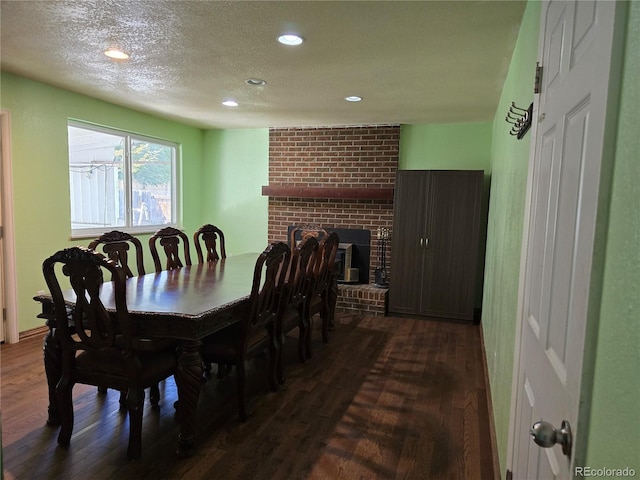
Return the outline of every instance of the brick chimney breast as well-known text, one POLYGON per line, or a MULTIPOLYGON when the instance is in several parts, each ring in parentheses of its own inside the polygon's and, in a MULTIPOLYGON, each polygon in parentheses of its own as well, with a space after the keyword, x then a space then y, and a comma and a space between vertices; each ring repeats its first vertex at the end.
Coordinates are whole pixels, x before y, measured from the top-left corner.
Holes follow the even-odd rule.
MULTIPOLYGON (((269 186, 352 188, 365 189, 394 188, 398 162, 400 125, 374 125, 363 126, 274 128, 269 131, 269 186)), ((373 272, 379 265, 377 231, 378 227, 392 229, 393 199, 359 198, 355 199, 284 197, 269 197, 268 241, 286 241, 287 226, 308 223, 327 227, 371 230, 371 259, 370 282, 373 282, 373 272)), ((391 239, 387 249, 387 269, 391 260, 391 239)))

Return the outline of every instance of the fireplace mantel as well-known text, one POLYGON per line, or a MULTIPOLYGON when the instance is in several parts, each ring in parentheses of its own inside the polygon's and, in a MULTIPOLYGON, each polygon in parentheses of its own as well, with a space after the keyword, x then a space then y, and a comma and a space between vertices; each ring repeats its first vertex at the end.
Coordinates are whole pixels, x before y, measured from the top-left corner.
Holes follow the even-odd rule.
POLYGON ((309 187, 295 186, 273 185, 262 186, 262 196, 279 197, 314 198, 341 199, 358 199, 381 200, 393 200, 394 188, 368 187, 309 187))

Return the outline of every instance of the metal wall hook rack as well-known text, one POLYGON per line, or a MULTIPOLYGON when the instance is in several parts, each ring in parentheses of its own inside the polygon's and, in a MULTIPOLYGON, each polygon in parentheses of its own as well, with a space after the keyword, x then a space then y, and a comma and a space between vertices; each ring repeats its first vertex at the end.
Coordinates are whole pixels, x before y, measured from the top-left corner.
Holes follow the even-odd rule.
POLYGON ((515 136, 519 139, 522 139, 531 126, 532 119, 533 103, 531 103, 527 110, 516 106, 513 101, 504 120, 513 125, 510 131, 510 135, 515 136))

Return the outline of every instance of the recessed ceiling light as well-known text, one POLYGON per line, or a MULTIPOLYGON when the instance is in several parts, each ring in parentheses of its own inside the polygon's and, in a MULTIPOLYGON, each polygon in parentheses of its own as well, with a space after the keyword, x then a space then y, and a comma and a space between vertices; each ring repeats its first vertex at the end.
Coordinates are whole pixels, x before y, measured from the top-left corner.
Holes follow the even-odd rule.
POLYGON ((123 51, 117 48, 112 47, 104 51, 104 53, 107 57, 118 60, 124 60, 129 59, 129 55, 123 51))
POLYGON ((265 80, 254 78, 250 78, 246 80, 246 82, 247 84, 253 86, 262 86, 266 85, 267 82, 265 80))
POLYGON ((285 45, 289 45, 294 46, 302 44, 304 40, 300 35, 296 34, 283 34, 278 37, 278 41, 281 43, 285 45))
POLYGON ((362 99, 362 97, 353 95, 354 96, 349 96, 345 97, 345 100, 349 102, 360 102, 362 99))
POLYGON ((237 107, 238 105, 239 104, 235 101, 230 99, 222 102, 223 105, 230 107, 237 107))

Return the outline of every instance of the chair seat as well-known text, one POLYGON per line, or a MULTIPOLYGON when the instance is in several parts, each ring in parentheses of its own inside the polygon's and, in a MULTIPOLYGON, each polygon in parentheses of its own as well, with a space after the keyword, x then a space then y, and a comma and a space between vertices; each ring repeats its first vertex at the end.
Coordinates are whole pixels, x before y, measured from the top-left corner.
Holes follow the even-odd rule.
MULTIPOLYGON (((127 365, 122 353, 114 349, 105 349, 94 351, 84 351, 78 354, 76 358, 76 375, 84 379, 91 378, 96 378, 101 374, 106 376, 127 378, 127 365), (86 378, 82 373, 87 372, 86 378)), ((148 386, 167 376, 167 373, 176 367, 177 361, 175 353, 172 349, 159 352, 158 351, 150 352, 140 352, 137 357, 141 364, 140 373, 140 381, 141 385, 148 386)))
POLYGON ((308 307, 311 312, 318 313, 323 305, 324 299, 319 295, 312 295, 309 302, 309 307, 308 307))
MULTIPOLYGON (((145 338, 134 338, 129 341, 131 341, 133 349, 137 352, 146 352, 153 353, 166 351, 167 352, 175 352, 181 343, 175 339, 161 338, 155 338, 151 339, 145 338)), ((116 336, 115 344, 116 348, 124 349, 124 338, 121 334, 116 336)))
POLYGON ((299 326, 301 320, 300 315, 297 308, 288 308, 284 313, 282 319, 282 329, 285 333, 289 332, 295 328, 299 326))
MULTIPOLYGON (((214 363, 234 359, 240 356, 242 347, 238 342, 241 337, 241 330, 242 326, 240 323, 236 323, 206 338, 203 342, 201 350, 201 354, 205 361, 209 361, 214 363)), ((253 332, 248 342, 248 349, 252 350, 258 347, 262 343, 266 347, 269 342, 269 334, 265 329, 253 332)))
POLYGON ((240 328, 238 324, 234 324, 204 339, 201 349, 201 354, 204 359, 214 363, 220 359, 226 359, 238 357, 239 353, 238 337, 240 328))

